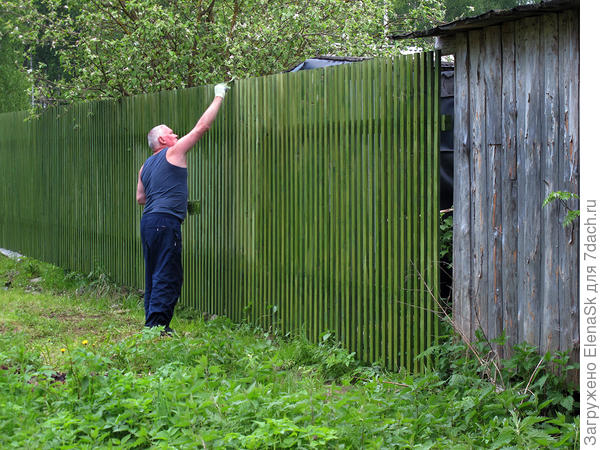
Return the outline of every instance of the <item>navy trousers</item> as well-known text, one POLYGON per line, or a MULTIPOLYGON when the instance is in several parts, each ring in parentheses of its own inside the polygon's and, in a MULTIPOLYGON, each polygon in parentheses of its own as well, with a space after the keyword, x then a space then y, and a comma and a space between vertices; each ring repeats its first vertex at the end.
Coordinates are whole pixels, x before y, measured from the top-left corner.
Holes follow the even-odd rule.
POLYGON ((145 295, 144 299, 145 313, 145 325, 149 327, 158 326, 168 327, 172 319, 175 306, 180 296, 183 279, 183 272, 181 260, 181 224, 178 218, 169 214, 150 213, 142 216, 140 227, 145 265, 145 295))

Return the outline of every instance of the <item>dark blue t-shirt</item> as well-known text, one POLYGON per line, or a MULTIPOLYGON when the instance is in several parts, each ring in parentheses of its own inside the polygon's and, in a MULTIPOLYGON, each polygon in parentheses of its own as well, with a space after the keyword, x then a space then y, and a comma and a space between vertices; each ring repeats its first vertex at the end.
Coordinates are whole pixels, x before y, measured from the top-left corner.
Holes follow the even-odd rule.
POLYGON ((144 214, 155 213, 165 213, 174 215, 183 221, 186 215, 188 194, 187 177, 188 173, 187 168, 178 167, 168 162, 166 158, 167 148, 166 148, 149 157, 144 164, 141 174, 141 180, 144 187, 146 197, 146 201, 144 209, 144 214))

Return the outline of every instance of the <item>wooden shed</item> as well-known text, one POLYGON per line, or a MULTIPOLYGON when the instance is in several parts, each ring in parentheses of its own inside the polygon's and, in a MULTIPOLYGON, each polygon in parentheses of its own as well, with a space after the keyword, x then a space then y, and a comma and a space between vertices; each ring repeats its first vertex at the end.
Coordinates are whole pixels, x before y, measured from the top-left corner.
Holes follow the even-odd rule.
POLYGON ((579 0, 554 0, 502 11, 491 11, 479 16, 448 23, 427 31, 395 36, 395 38, 436 37, 436 46, 445 54, 454 54, 455 69, 454 86, 454 212, 453 311, 457 326, 472 339, 480 327, 491 340, 505 332, 508 345, 501 356, 509 356, 511 346, 525 341, 538 347, 542 351, 570 351, 577 361, 579 344, 579 222, 562 226, 568 208, 579 209, 577 200, 542 207, 544 199, 553 191, 579 192, 579 0))

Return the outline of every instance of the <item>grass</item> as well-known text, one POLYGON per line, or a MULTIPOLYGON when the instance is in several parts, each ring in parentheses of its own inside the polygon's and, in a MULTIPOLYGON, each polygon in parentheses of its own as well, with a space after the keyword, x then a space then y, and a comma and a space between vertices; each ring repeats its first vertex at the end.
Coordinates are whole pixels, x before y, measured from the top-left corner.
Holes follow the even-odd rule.
MULTIPOLYGON (((160 330, 142 330, 143 314, 139 294, 113 285, 101 274, 70 274, 56 267, 27 258, 17 261, 0 256, 0 447, 37 448, 493 448, 577 448, 579 424, 573 390, 544 373, 523 389, 531 372, 516 377, 502 389, 486 380, 464 346, 451 339, 430 351, 436 355, 437 369, 415 377, 405 373, 388 373, 375 366, 361 366, 352 356, 329 340, 317 346, 297 337, 275 337, 247 324, 236 325, 224 318, 205 320, 188 310, 176 311, 177 337, 160 337, 160 330)), ((521 369, 536 365, 539 359, 532 349, 524 346, 513 364, 521 369)), ((511 364, 507 364, 506 379, 511 379, 511 364)))

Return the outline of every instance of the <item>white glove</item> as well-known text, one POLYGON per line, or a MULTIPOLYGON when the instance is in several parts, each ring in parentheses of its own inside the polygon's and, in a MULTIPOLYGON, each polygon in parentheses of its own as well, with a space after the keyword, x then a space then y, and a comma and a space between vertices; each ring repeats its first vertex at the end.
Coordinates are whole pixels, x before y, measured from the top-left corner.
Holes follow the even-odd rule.
POLYGON ((214 90, 215 92, 215 96, 218 96, 224 98, 227 92, 230 88, 227 84, 228 83, 221 83, 216 85, 215 86, 214 90))

